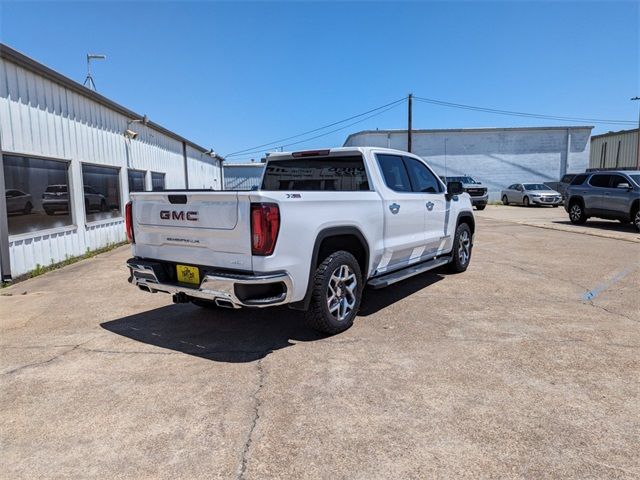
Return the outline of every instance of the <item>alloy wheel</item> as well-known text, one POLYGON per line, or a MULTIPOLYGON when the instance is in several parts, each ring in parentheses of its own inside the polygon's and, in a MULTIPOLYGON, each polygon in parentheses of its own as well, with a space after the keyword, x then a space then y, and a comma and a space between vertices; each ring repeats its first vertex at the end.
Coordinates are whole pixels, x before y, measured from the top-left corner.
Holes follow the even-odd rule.
POLYGON ((468 231, 465 230, 461 232, 459 239, 458 257, 461 264, 466 265, 470 257, 470 251, 471 245, 470 236, 468 231))
POLYGON ((327 304, 330 314, 339 321, 344 321, 353 310, 356 304, 357 278, 353 270, 347 265, 341 265, 335 269, 330 278, 327 291, 327 304))
POLYGON ((570 217, 572 221, 579 221, 582 215, 582 211, 580 206, 576 204, 571 207, 570 212, 570 217))

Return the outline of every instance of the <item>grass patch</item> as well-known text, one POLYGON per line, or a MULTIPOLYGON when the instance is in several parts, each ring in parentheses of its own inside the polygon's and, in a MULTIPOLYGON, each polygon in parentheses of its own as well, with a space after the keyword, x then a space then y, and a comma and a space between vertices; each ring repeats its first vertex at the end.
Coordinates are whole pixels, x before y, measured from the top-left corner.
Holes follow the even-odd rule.
POLYGON ((108 252, 114 249, 127 244, 127 242, 120 242, 118 243, 109 243, 104 247, 94 250, 87 249, 83 255, 75 256, 66 255, 64 260, 53 264, 53 259, 51 259, 52 263, 48 266, 44 266, 37 264, 35 269, 14 279, 9 282, 1 282, 1 289, 24 280, 42 275, 48 272, 79 262, 79 261, 91 258, 103 253, 108 252))

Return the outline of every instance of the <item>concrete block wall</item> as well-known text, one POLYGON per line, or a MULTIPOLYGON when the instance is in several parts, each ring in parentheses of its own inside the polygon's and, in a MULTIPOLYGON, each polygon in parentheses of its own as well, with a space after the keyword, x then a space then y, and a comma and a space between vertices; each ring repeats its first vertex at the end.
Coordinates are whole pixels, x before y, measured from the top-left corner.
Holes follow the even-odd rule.
MULTIPOLYGON (((513 183, 558 181, 563 174, 585 171, 589 161, 589 142, 591 127, 551 127, 545 128, 483 129, 451 130, 415 130, 412 139, 412 152, 424 158, 439 175, 469 175, 480 181, 488 187, 491 200, 499 200, 501 189, 513 183)), ((375 146, 407 150, 407 131, 371 131, 353 134, 345 141, 345 146, 375 146)))

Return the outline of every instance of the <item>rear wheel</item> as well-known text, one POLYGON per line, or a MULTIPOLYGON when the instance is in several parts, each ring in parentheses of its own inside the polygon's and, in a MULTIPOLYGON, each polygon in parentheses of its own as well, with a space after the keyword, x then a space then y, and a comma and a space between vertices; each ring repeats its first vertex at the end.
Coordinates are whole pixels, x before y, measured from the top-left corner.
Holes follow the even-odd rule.
POLYGON ((310 308, 305 314, 305 318, 312 328, 328 334, 337 334, 351 327, 360 306, 363 288, 363 282, 359 264, 351 253, 344 251, 336 251, 329 256, 317 267, 314 277, 310 308))
POLYGON ((575 202, 570 205, 569 212, 570 221, 574 224, 580 225, 585 223, 587 219, 584 209, 581 203, 575 202))
POLYGON ((640 232, 640 208, 636 207, 634 214, 632 215, 633 221, 634 226, 637 231, 640 232))
POLYGON ((452 252, 452 259, 448 266, 449 271, 453 273, 460 273, 465 271, 468 267, 470 261, 472 250, 472 237, 470 228, 468 224, 463 223, 458 226, 456 230, 452 252))
POLYGON ((529 207, 530 206, 530 202, 529 198, 525 196, 523 200, 523 204, 525 207, 529 207))
POLYGON ((505 195, 503 195, 502 200, 503 205, 509 205, 508 197, 505 195))

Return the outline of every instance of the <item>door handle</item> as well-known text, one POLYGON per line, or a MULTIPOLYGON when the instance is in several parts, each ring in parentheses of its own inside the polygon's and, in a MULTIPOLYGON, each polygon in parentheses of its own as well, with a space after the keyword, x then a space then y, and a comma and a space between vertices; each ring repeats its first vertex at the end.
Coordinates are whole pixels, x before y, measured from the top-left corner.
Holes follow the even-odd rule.
POLYGON ((430 201, 426 203, 426 208, 430 211, 432 211, 434 206, 434 203, 430 201))
POLYGON ((399 211, 400 207, 401 206, 395 203, 394 203, 390 205, 389 206, 389 210, 390 210, 392 214, 397 214, 399 211))

